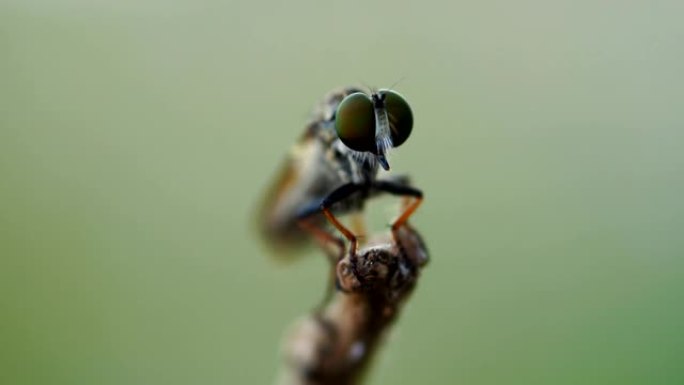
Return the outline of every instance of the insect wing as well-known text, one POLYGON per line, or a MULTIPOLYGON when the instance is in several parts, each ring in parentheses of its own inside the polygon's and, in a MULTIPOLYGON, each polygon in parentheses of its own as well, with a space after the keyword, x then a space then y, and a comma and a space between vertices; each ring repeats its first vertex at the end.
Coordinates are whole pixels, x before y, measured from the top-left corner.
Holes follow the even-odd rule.
MULTIPOLYGON (((338 183, 331 172, 326 167, 324 146, 312 137, 305 136, 293 147, 263 199, 258 216, 258 227, 263 239, 274 250, 276 255, 289 259, 298 251, 310 243, 311 235, 298 224, 300 213, 310 207, 316 209, 320 203, 321 198, 338 183)), ((323 215, 313 215, 308 219, 312 225, 321 227, 325 225, 325 219, 323 215)))

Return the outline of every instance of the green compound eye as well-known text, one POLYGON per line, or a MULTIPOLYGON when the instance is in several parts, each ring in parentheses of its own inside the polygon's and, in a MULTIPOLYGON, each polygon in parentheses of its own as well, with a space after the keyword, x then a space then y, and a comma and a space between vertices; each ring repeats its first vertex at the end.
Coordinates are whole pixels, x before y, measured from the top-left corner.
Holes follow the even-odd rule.
POLYGON ((379 94, 384 95, 385 99, 385 106, 389 120, 393 147, 397 147, 404 143, 411 133, 413 122, 413 117, 411 109, 409 105, 402 95, 392 90, 380 90, 379 94))
POLYGON ((339 138, 348 147, 357 151, 361 151, 376 152, 375 131, 375 117, 373 105, 370 97, 363 93, 358 92, 349 95, 343 99, 337 108, 335 122, 335 128, 339 138))

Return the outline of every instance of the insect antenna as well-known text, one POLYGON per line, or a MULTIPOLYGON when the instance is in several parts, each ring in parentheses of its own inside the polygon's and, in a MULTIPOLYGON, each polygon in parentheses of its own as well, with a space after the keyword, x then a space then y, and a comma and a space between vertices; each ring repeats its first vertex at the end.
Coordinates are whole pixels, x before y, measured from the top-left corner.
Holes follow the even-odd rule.
POLYGON ((392 84, 388 89, 390 90, 394 90, 395 86, 396 86, 401 82, 407 78, 407 75, 404 75, 392 84))

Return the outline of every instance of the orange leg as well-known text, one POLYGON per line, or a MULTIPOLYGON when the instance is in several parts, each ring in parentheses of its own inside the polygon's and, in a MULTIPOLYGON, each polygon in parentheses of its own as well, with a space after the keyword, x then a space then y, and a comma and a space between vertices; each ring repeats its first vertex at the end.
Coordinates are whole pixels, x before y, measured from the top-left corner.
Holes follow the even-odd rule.
POLYGON ((357 248, 357 237, 346 227, 340 222, 337 219, 327 207, 322 207, 322 211, 330 223, 342 233, 350 242, 350 251, 355 252, 357 248))
POLYGON ((319 245, 328 255, 332 264, 335 265, 340 259, 344 257, 345 248, 344 241, 318 226, 314 225, 308 219, 300 219, 298 222, 299 226, 311 234, 315 240, 319 245), (331 251, 329 247, 332 244, 338 248, 337 252, 331 251))
POLYGON ((404 211, 394 222, 391 227, 393 231, 397 230, 399 228, 407 222, 410 217, 415 211, 419 207, 423 200, 422 195, 414 199, 409 205, 407 205, 404 211))
POLYGON ((390 181, 377 181, 374 185, 375 189, 389 193, 396 196, 408 197, 412 197, 414 198, 413 202, 404 205, 404 211, 392 224, 392 230, 396 230, 406 223, 409 218, 415 211, 422 202, 423 198, 423 193, 419 190, 411 186, 394 183, 390 181))
POLYGON ((338 262, 345 256, 345 245, 343 239, 336 237, 320 227, 313 224, 308 220, 304 219, 298 220, 299 226, 310 233, 328 256, 331 266, 324 296, 313 311, 318 314, 322 312, 325 306, 330 300, 335 291, 337 276, 336 271, 338 262), (337 248, 337 252, 333 251, 328 245, 334 244, 337 248))

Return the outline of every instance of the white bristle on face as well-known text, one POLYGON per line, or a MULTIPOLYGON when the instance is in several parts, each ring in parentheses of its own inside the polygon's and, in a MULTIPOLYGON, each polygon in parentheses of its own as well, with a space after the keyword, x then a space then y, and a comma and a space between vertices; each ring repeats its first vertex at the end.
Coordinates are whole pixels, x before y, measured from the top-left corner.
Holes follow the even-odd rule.
POLYGON ((354 160, 359 164, 368 164, 372 166, 373 167, 375 167, 375 163, 377 162, 375 155, 369 152, 362 152, 358 151, 350 150, 350 152, 354 160))

